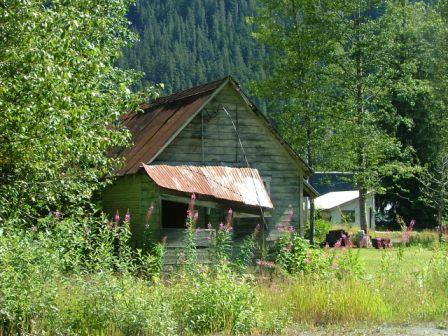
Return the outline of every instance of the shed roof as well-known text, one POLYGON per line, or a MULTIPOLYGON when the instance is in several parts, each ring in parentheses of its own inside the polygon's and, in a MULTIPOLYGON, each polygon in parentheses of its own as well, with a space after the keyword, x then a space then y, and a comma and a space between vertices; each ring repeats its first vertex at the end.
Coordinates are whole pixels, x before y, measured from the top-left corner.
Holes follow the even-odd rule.
POLYGON ((132 132, 133 146, 124 150, 117 154, 125 158, 125 165, 119 172, 120 175, 136 173, 141 166, 141 162, 148 163, 154 159, 163 148, 167 145, 174 135, 180 131, 208 101, 213 95, 216 90, 226 83, 226 78, 164 97, 162 97, 151 103, 140 105, 144 112, 131 111, 122 117, 122 124, 132 132))
POLYGON ((359 190, 352 190, 350 191, 345 191, 333 192, 327 193, 315 199, 315 204, 316 208, 324 210, 328 210, 354 200, 359 197, 359 190))
POLYGON ((140 105, 144 112, 131 111, 121 118, 121 123, 131 131, 133 142, 133 146, 127 149, 115 151, 114 154, 125 158, 125 166, 117 173, 120 175, 136 173, 141 166, 141 162, 147 163, 151 163, 175 137, 204 107, 227 83, 231 83, 233 86, 246 102, 263 120, 281 144, 285 147, 287 151, 304 169, 308 174, 311 173, 311 169, 305 162, 279 134, 269 121, 256 107, 240 89, 239 84, 230 77, 227 77, 222 79, 192 88, 164 97, 158 99, 151 103, 147 103, 140 105))
POLYGON ((210 196, 217 199, 233 201, 251 206, 259 206, 263 208, 274 208, 272 203, 257 169, 245 168, 239 168, 223 166, 209 166, 177 165, 156 164, 150 165, 142 164, 146 172, 153 181, 159 186, 163 188, 182 192, 190 194, 194 193, 202 195, 210 196))

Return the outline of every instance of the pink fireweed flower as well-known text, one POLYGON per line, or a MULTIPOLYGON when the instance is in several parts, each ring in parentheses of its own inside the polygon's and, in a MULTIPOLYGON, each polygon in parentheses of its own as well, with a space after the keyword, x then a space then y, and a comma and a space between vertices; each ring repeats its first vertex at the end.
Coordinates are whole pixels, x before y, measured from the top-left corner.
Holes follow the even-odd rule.
POLYGON ((257 235, 260 233, 261 229, 261 228, 260 224, 257 224, 254 230, 254 234, 257 235))
POLYGON ((233 220, 233 210, 231 209, 229 209, 227 215, 225 224, 227 225, 225 226, 232 226, 233 220))
POLYGON ((199 219, 199 212, 196 210, 194 214, 193 220, 196 221, 199 219))
POLYGON ((295 232, 295 228, 293 226, 289 226, 288 228, 288 232, 290 233, 294 233, 295 232))
MULTIPOLYGON (((191 215, 195 214, 194 213, 195 206, 195 202, 196 198, 197 198, 195 193, 194 192, 191 196, 191 198, 188 206, 188 210, 187 214, 188 213, 191 215)), ((192 218, 190 215, 189 218, 192 218)))
POLYGON ((211 230, 212 228, 212 224, 210 223, 207 224, 207 229, 211 230))
POLYGON ((278 225, 277 226, 277 230, 281 232, 284 232, 285 230, 285 229, 284 225, 280 224, 278 225))
POLYGON ((126 213, 124 221, 127 223, 129 223, 131 219, 131 215, 129 211, 129 208, 126 213))
POLYGON ((275 268, 275 266, 276 266, 274 262, 267 261, 261 260, 257 260, 256 262, 257 266, 262 267, 271 268, 275 268))
POLYGON ((117 210, 115 215, 114 218, 114 222, 117 223, 121 220, 120 219, 119 211, 117 210))
POLYGON ((402 240, 404 244, 405 244, 409 243, 411 234, 416 223, 416 220, 412 219, 409 225, 403 233, 402 240))
POLYGON ((55 211, 54 215, 57 220, 59 220, 61 217, 61 212, 57 210, 58 211, 55 211))
POLYGON ((334 248, 340 248, 342 244, 342 238, 340 238, 340 240, 339 238, 335 244, 334 243, 334 248))
POLYGON ((225 229, 225 227, 223 223, 220 223, 219 226, 219 230, 224 231, 225 229))
POLYGON ((146 216, 146 219, 149 220, 152 216, 154 209, 154 205, 152 202, 148 208, 146 216))

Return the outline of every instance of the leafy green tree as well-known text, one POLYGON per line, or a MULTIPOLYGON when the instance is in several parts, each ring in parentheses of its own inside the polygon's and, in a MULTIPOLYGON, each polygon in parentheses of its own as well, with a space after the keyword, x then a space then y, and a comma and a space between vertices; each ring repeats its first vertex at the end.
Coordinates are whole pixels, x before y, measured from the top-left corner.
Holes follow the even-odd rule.
POLYGON ((126 15, 130 2, 126 0, 71 1, 61 0, 48 1, 40 0, 11 0, 0 2, 0 222, 13 218, 28 223, 50 212, 60 211, 63 215, 80 213, 118 162, 107 155, 112 147, 125 145, 129 136, 115 122, 137 97, 127 88, 136 80, 135 72, 118 69, 114 64, 121 54, 121 50, 135 39, 129 31, 126 15))
MULTIPOLYGON (((390 62, 390 50, 395 42, 391 37, 394 27, 388 23, 396 18, 396 13, 392 9, 399 2, 373 1, 338 1, 332 0, 315 2, 294 0, 284 1, 264 0, 266 11, 257 19, 262 32, 261 39, 273 46, 274 53, 278 56, 276 60, 274 85, 267 86, 283 103, 281 115, 290 131, 284 132, 296 147, 303 146, 305 154, 311 163, 322 158, 319 167, 353 171, 354 180, 360 191, 360 201, 361 227, 367 231, 365 201, 367 193, 370 189, 381 191, 384 176, 410 174, 412 170, 409 164, 412 154, 411 148, 397 139, 397 127, 412 127, 407 116, 399 114, 393 102, 395 80, 391 77, 396 65, 390 62)), ((405 83, 407 89, 415 83, 405 83)), ((399 76, 406 77, 405 71, 399 76)))
MULTIPOLYGON (((308 0, 297 0, 279 1, 261 0, 262 5, 255 20, 251 19, 257 28, 255 37, 270 48, 271 52, 267 62, 273 74, 264 80, 255 83, 255 94, 259 97, 269 100, 272 108, 271 115, 277 122, 282 133, 286 138, 306 159, 311 168, 320 167, 324 157, 327 165, 332 151, 328 150, 331 142, 331 126, 328 122, 329 93, 333 90, 330 82, 329 63, 328 55, 332 54, 333 46, 328 42, 331 32, 327 30, 327 19, 330 14, 325 3, 308 0)), ((310 199, 310 242, 314 242, 314 200, 310 199)))
MULTIPOLYGON (((428 165, 436 159, 438 151, 440 138, 439 134, 440 122, 432 116, 439 108, 439 100, 436 96, 434 76, 440 66, 436 52, 441 27, 439 19, 433 6, 428 6, 422 2, 400 1, 388 2, 387 9, 382 22, 386 27, 388 41, 385 43, 387 55, 387 68, 391 70, 384 74, 387 86, 391 93, 391 103, 401 117, 408 120, 407 124, 403 123, 394 129, 389 128, 395 135, 402 145, 411 145, 414 151, 415 162, 421 165, 428 165)), ((393 207, 391 212, 398 213, 407 220, 416 219, 419 226, 433 226, 434 211, 428 207, 420 200, 422 196, 418 177, 406 176, 390 176, 385 178, 382 183, 386 192, 379 197, 380 207, 393 207)))

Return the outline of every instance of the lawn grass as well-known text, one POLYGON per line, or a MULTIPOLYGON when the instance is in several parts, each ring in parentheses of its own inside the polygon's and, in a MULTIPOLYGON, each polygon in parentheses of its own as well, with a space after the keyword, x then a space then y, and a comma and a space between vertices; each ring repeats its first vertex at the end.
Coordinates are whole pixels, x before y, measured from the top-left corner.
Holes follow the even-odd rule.
POLYGON ((405 247, 385 250, 367 249, 353 249, 352 253, 358 254, 359 260, 365 271, 363 277, 335 278, 317 278, 310 275, 298 276, 288 281, 280 280, 271 286, 260 286, 259 291, 263 306, 271 315, 283 311, 294 325, 309 328, 320 326, 343 325, 352 326, 370 324, 375 325, 390 324, 395 325, 421 323, 446 323, 448 319, 448 288, 446 268, 446 259, 437 259, 437 250, 419 247, 405 247))
MULTIPOLYGON (((421 269, 428 264, 431 259, 433 252, 431 249, 420 247, 413 247, 402 248, 402 252, 403 252, 399 270, 403 274, 412 274, 421 269)), ((358 249, 360 260, 365 269, 366 274, 373 275, 378 272, 381 267, 383 257, 391 258, 395 258, 399 252, 399 248, 394 248, 389 250, 371 249, 358 249)))

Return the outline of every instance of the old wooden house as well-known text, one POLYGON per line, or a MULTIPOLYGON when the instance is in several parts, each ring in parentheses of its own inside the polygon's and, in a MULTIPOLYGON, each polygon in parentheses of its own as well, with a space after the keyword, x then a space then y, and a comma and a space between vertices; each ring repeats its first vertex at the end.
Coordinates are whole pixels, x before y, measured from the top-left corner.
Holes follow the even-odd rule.
POLYGON ((208 223, 217 226, 224 218, 230 207, 234 213, 234 234, 236 239, 252 231, 257 224, 263 225, 266 239, 272 240, 278 237, 279 229, 287 220, 300 232, 304 232, 305 210, 305 197, 317 197, 317 192, 305 181, 312 172, 310 168, 273 127, 269 121, 245 95, 236 81, 229 77, 189 89, 157 100, 142 106, 143 112, 130 112, 121 120, 131 131, 133 138, 133 146, 116 153, 125 158, 125 165, 119 172, 115 183, 104 191, 102 200, 104 210, 112 216, 118 211, 123 215, 128 209, 131 215, 131 227, 133 234, 133 245, 140 246, 149 237, 145 227, 150 229, 152 240, 167 236, 168 244, 175 246, 182 243, 187 208, 192 192, 197 195, 196 204, 199 214, 198 226, 206 228, 208 223))

